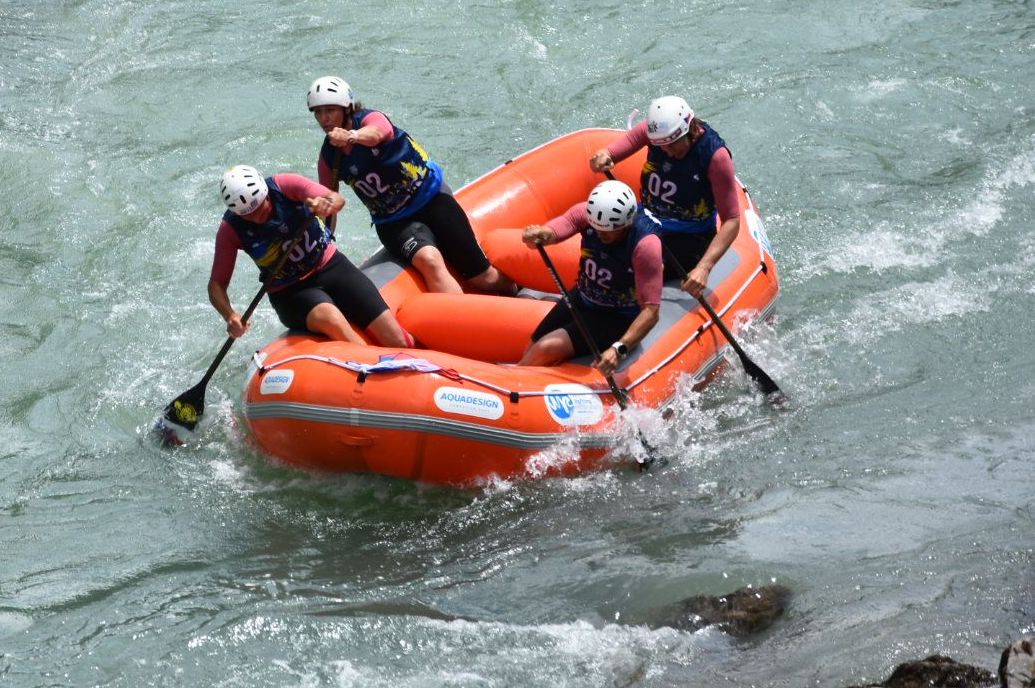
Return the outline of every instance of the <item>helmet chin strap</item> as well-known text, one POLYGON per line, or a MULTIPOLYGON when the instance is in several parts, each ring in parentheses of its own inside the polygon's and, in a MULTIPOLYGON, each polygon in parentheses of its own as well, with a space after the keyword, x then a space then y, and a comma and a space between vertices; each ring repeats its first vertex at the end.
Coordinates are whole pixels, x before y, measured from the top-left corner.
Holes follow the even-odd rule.
POLYGON ((635 123, 635 119, 640 113, 639 109, 634 108, 627 117, 626 123, 627 129, 632 129, 635 123))

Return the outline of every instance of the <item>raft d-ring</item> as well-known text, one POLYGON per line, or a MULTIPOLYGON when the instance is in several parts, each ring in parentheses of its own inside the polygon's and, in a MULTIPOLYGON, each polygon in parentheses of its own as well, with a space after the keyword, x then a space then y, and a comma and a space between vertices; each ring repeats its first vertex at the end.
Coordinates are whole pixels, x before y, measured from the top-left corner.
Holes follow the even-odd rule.
POLYGON ((341 435, 338 438, 341 443, 347 446, 354 447, 367 447, 371 446, 376 442, 373 438, 368 436, 346 435, 341 435))
POLYGON ((361 384, 356 384, 351 391, 350 399, 351 399, 350 403, 354 406, 361 406, 364 402, 364 397, 365 385, 361 384))

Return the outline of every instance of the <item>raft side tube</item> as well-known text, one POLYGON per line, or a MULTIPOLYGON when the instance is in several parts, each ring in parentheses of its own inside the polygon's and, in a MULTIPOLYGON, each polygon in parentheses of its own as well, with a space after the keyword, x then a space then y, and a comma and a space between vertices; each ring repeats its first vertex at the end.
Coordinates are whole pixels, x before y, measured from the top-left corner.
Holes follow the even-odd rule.
POLYGON ((401 305, 397 313, 400 324, 418 340, 422 347, 471 359, 493 363, 517 363, 530 343, 532 333, 554 304, 548 301, 490 295, 427 293, 414 296, 401 305))

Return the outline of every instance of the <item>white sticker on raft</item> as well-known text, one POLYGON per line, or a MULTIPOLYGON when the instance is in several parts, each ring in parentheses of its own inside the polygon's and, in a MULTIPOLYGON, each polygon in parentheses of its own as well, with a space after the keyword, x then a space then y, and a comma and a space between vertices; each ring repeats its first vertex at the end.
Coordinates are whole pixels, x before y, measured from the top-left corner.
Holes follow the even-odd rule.
POLYGON ((502 399, 496 395, 454 387, 439 387, 434 394, 434 402, 439 409, 445 412, 494 420, 501 418, 504 413, 504 404, 502 399))
POLYGON ((293 381, 294 375, 294 371, 290 369, 275 369, 266 373, 260 384, 260 393, 265 395, 270 394, 283 394, 289 389, 293 381))
POLYGON ((746 209, 744 215, 751 235, 756 241, 770 257, 774 257, 773 247, 768 237, 763 223, 759 215, 753 209, 746 209))
POLYGON ((548 385, 545 389, 546 394, 544 401, 551 417, 561 425, 591 425, 599 422, 603 417, 604 406, 598 395, 589 388, 583 385, 570 383, 548 385))

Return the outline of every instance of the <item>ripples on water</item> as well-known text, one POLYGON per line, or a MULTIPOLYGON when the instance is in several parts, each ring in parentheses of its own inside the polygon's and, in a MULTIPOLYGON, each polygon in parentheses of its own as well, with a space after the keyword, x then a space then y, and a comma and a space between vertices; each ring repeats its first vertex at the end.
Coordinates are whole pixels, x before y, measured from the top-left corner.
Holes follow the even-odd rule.
MULTIPOLYGON (((905 2, 863 7, 791 3, 509 3, 337 8, 306 2, 259 7, 181 1, 156 5, 100 1, 5 4, 0 10, 0 289, 0 389, 0 547, 0 675, 13 685, 698 685, 833 686, 882 680, 895 663, 937 652, 991 668, 1005 643, 1032 627, 1032 299, 1035 127, 1032 123, 1032 12, 1024 3, 905 2), (616 126, 664 90, 682 93, 726 137, 777 247, 784 290, 777 322, 744 333, 745 348, 795 399, 789 412, 774 415, 754 395, 737 362, 704 393, 683 392, 671 423, 640 414, 650 436, 672 448, 669 464, 642 476, 622 468, 574 479, 503 483, 461 492, 361 476, 317 477, 274 465, 248 446, 236 414, 246 352, 280 332, 268 307, 210 385, 205 426, 195 447, 168 454, 145 440, 148 423, 167 401, 197 381, 223 339, 204 293, 218 211, 213 180, 232 162, 312 174, 319 133, 303 108, 304 89, 314 76, 342 71, 368 104, 383 108, 428 145, 455 187, 557 134, 585 126, 616 126), (796 592, 787 617, 760 638, 740 643, 712 630, 691 634, 621 624, 623 616, 678 600, 776 580, 796 592)), ((370 253, 377 242, 351 195, 343 247, 355 259, 370 253)), ((243 265, 231 295, 246 301, 257 285, 243 265)), ((562 446, 539 462, 564 461, 562 446)))

